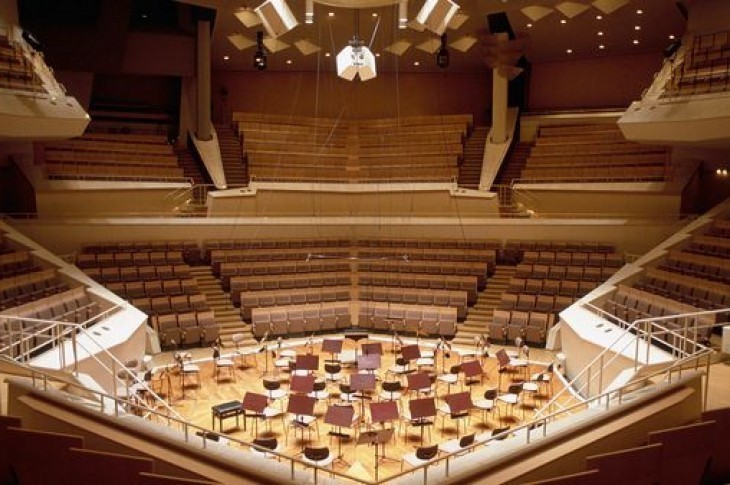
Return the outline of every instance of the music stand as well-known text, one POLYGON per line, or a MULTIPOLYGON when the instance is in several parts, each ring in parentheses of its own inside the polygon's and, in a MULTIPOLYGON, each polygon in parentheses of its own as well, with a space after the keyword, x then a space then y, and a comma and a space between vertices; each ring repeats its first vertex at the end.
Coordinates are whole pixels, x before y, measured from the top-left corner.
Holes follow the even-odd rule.
POLYGON ((243 414, 244 418, 244 430, 246 430, 246 423, 249 416, 254 418, 254 436, 258 438, 258 418, 264 415, 264 411, 268 403, 268 396, 252 392, 246 392, 243 399, 241 406, 244 412, 243 414), (247 415, 245 411, 250 411, 254 414, 247 415))
POLYGON ((374 354, 383 355, 383 348, 382 343, 378 342, 373 343, 364 343, 361 345, 362 351, 362 355, 369 355, 374 354))
POLYGON ((381 367, 381 354, 364 354, 357 357, 357 366, 359 371, 367 371, 375 376, 375 371, 381 367))
POLYGON ((471 360, 465 362, 461 364, 461 370, 464 374, 465 378, 465 382, 471 391, 472 382, 468 379, 479 376, 480 382, 484 373, 484 372, 480 362, 477 360, 471 360))
POLYGON ((401 354, 405 360, 409 361, 416 360, 421 357, 420 349, 418 345, 407 345, 401 347, 401 354))
MULTIPOLYGON (((370 408, 371 420, 373 424, 379 423, 383 425, 387 422, 391 422, 399 419, 399 409, 396 401, 383 401, 375 403, 377 402, 370 403, 370 408)), ((383 451, 381 459, 389 459, 385 454, 385 442, 383 442, 383 451)), ((386 429, 384 425, 382 429, 386 429)))
MULTIPOLYGON (((353 340, 357 344, 358 341, 364 339, 368 339, 368 334, 364 332, 351 332, 345 334, 345 338, 347 338, 353 340)), ((357 353, 357 348, 356 350, 356 355, 357 353)))
POLYGON ((414 399, 409 401, 409 407, 412 425, 417 426, 421 428, 420 437, 421 444, 423 444, 424 427, 434 423, 427 418, 435 418, 437 413, 434 398, 423 398, 419 399, 414 399))
POLYGON ((343 433, 342 434, 341 427, 351 428, 354 415, 354 408, 351 406, 343 406, 333 405, 328 407, 324 417, 324 423, 338 428, 337 432, 330 431, 328 435, 338 437, 338 455, 336 460, 348 465, 350 464, 342 458, 341 442, 343 438, 349 438, 349 434, 343 433))
POLYGON ((309 424, 305 423, 300 417, 307 416, 314 418, 314 410, 316 399, 305 395, 291 394, 287 404, 287 413, 295 415, 293 422, 294 427, 302 429, 302 441, 304 440, 303 436, 304 428, 308 428, 309 424))
POLYGON ((295 361, 295 370, 305 370, 313 372, 318 370, 319 366, 319 355, 297 355, 295 361))
POLYGON ((432 384, 429 374, 425 373, 416 373, 407 375, 407 386, 409 391, 416 391, 418 396, 422 392, 426 393, 426 392, 430 391, 432 384))
POLYGON ((393 428, 385 428, 387 429, 368 431, 362 432, 358 438, 357 445, 364 444, 370 444, 374 445, 375 451, 375 480, 378 481, 379 467, 380 458, 387 458, 385 457, 380 457, 378 452, 379 450, 378 445, 384 446, 393 436, 393 428))
POLYGON ((314 376, 292 376, 290 386, 291 393, 292 392, 307 394, 313 392, 314 388, 315 378, 314 376))
MULTIPOLYGON (((457 417, 457 418, 466 417, 469 415, 469 411, 474 407, 471 399, 471 395, 469 391, 466 391, 458 393, 446 395, 444 399, 449 407, 449 412, 452 418, 457 417)), ((459 427, 457 424, 457 439, 459 436, 459 427)))
POLYGON ((364 403, 365 399, 371 399, 370 396, 365 396, 365 391, 373 391, 376 387, 376 376, 373 374, 354 374, 350 376, 350 389, 356 392, 361 391, 359 396, 361 404, 361 416, 364 416, 364 403))
POLYGON ((342 352, 343 340, 341 339, 324 339, 322 343, 322 352, 330 353, 331 357, 328 361, 335 362, 339 362, 339 358, 335 360, 334 355, 338 355, 342 352))

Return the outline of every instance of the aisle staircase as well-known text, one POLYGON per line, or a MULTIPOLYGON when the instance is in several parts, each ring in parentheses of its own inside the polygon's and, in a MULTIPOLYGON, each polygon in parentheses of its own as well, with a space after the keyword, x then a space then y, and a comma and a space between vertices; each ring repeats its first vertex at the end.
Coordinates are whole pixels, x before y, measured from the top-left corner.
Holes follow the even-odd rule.
POLYGON ((228 187, 243 186, 247 185, 249 181, 248 169, 243 155, 242 144, 237 132, 228 125, 222 124, 216 124, 215 128, 218 138, 226 181, 228 187))
POLYGON ((200 290, 206 297, 208 304, 215 315, 216 321, 219 325, 223 347, 233 347, 232 340, 232 335, 239 333, 243 333, 245 337, 241 344, 242 346, 254 345, 256 342, 251 331, 251 326, 243 322, 240 315, 240 311, 233 306, 229 294, 224 291, 218 279, 213 275, 211 266, 195 266, 191 267, 191 275, 196 281, 200 290))
POLYGON ((205 177, 201 171, 198 163, 194 155, 189 148, 175 148, 175 154, 178 161, 178 165, 183 169, 185 177, 193 180, 196 185, 204 184, 207 183, 205 177))
POLYGON ((492 191, 498 192, 500 207, 499 205, 500 214, 504 217, 529 217, 524 208, 520 206, 515 202, 514 197, 513 182, 519 178, 522 170, 525 166, 531 151, 533 144, 529 143, 518 143, 513 146, 510 154, 509 159, 504 162, 498 173, 492 188, 492 191))
POLYGON ((456 345, 473 345, 474 337, 483 334, 487 334, 492 318, 494 309, 498 307, 502 294, 506 292, 509 285, 509 281, 516 271, 516 266, 501 265, 497 264, 494 275, 489 278, 485 289, 478 294, 476 304, 468 309, 465 321, 458 325, 457 333, 453 342, 456 345))
POLYGON ((475 128, 465 143, 463 160, 459 168, 458 181, 458 185, 464 188, 477 190, 479 186, 483 161, 485 142, 490 129, 489 127, 480 126, 475 128))

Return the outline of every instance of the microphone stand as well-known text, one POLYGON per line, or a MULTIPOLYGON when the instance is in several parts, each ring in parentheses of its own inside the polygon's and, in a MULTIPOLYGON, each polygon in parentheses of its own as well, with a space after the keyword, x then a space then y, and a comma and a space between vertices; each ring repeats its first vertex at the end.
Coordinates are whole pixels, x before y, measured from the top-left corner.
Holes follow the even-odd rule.
POLYGON ((265 367, 263 375, 264 375, 268 374, 269 370, 269 355, 267 351, 266 346, 265 344, 268 338, 269 332, 267 331, 261 339, 259 343, 261 346, 258 351, 259 353, 263 352, 265 355, 265 367))

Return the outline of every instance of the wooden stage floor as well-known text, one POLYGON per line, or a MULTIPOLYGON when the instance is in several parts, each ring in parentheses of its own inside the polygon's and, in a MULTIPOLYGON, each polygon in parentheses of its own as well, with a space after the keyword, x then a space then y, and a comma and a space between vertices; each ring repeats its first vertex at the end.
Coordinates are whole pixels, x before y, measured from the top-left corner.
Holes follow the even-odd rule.
MULTIPOLYGON (((213 428, 211 407, 234 400, 242 401, 247 391, 264 394, 263 378, 280 380, 282 389, 289 390, 290 372, 273 372, 273 359, 270 351, 268 359, 269 372, 265 376, 266 352, 246 357, 246 365, 242 367, 240 357, 236 361, 235 377, 216 379, 211 348, 189 350, 191 361, 200 366, 199 383, 188 377, 183 397, 180 375, 171 371, 171 395, 163 387, 162 391, 174 409, 190 422, 206 428, 213 428)), ((523 393, 521 402, 512 413, 504 403, 498 404, 501 413, 489 412, 484 418, 481 410, 473 409, 468 419, 457 430, 457 424, 447 416, 442 420, 441 412, 435 419, 434 425, 419 429, 405 425, 403 418, 387 427, 395 427, 395 437, 385 445, 385 459, 379 461, 379 479, 387 478, 401 470, 401 457, 422 444, 421 431, 424 445, 441 443, 471 433, 489 433, 496 428, 519 425, 524 418, 528 420, 546 399, 562 387, 559 379, 553 375, 549 385, 534 395, 523 393)), ((340 472, 351 472, 372 480, 375 474, 375 453, 372 445, 356 445, 355 430, 340 429, 349 434, 349 438, 330 437, 329 432, 337 429, 322 421, 328 405, 340 401, 339 384, 330 382, 326 385, 330 395, 329 400, 317 402, 315 408, 316 424, 311 434, 291 427, 291 415, 258 423, 258 438, 275 437, 283 445, 282 452, 291 455, 300 454, 304 446, 328 446, 336 455, 340 445, 343 460, 334 462, 335 469, 340 472)), ((499 388, 501 393, 507 391, 509 385, 546 370, 546 366, 555 360, 554 353, 540 349, 531 349, 527 367, 500 374, 495 353, 503 346, 491 345, 488 358, 483 359, 482 367, 486 372, 482 381, 463 389, 470 390, 473 401, 481 399, 488 388, 499 388)), ((358 416, 364 410, 365 419, 360 421, 359 429, 382 429, 380 425, 373 427, 370 423, 369 403, 379 401, 382 380, 394 381, 392 374, 386 375, 386 370, 394 365, 395 357, 391 338, 385 335, 377 336, 371 335, 368 340, 358 341, 357 348, 364 343, 382 342, 384 351, 376 390, 372 392, 373 400, 352 403, 358 416)), ((304 345, 307 339, 291 339, 283 342, 282 350, 290 348, 300 355, 310 352, 319 356, 319 369, 315 375, 324 379, 324 363, 331 355, 320 350, 322 337, 318 337, 311 346, 304 345)), ((242 418, 238 427, 235 417, 224 420, 223 431, 229 436, 249 442, 255 438, 252 417, 244 431, 242 418)), ((474 352, 476 348, 454 347, 447 358, 446 353, 436 352, 434 373, 440 375, 461 360, 459 351, 474 352)), ((459 375, 459 385, 452 386, 436 381, 436 406, 442 405, 444 395, 462 391, 463 375, 459 375)), ((152 364, 157 368, 170 365, 175 361, 171 351, 156 355, 152 364)), ((437 341, 420 339, 420 349, 432 350, 437 341)), ((406 391, 398 403, 400 412, 407 408, 410 396, 406 391)), ((343 377, 348 380, 350 375, 358 371, 355 365, 343 368, 343 377)), ((344 339, 344 350, 356 350, 356 344, 353 340, 344 339)), ((274 408, 286 410, 286 398, 271 404, 274 408)), ((223 358, 230 356, 235 349, 223 348, 221 352, 223 358)), ((416 343, 415 339, 403 339, 403 345, 416 343)), ((505 347, 508 352, 516 352, 515 347, 505 347)), ((342 338, 342 335, 325 337, 329 339, 342 338)), ((218 419, 215 424, 218 431, 218 419)))

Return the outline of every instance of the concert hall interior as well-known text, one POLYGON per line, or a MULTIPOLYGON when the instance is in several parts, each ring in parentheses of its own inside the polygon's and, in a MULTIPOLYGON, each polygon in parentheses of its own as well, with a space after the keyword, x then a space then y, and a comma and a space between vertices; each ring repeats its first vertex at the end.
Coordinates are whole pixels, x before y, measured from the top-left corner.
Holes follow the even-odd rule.
POLYGON ((730 483, 730 196, 730 2, 714 0, 1 0, 0 13, 0 484, 125 484, 349 483, 715 484, 730 483))

